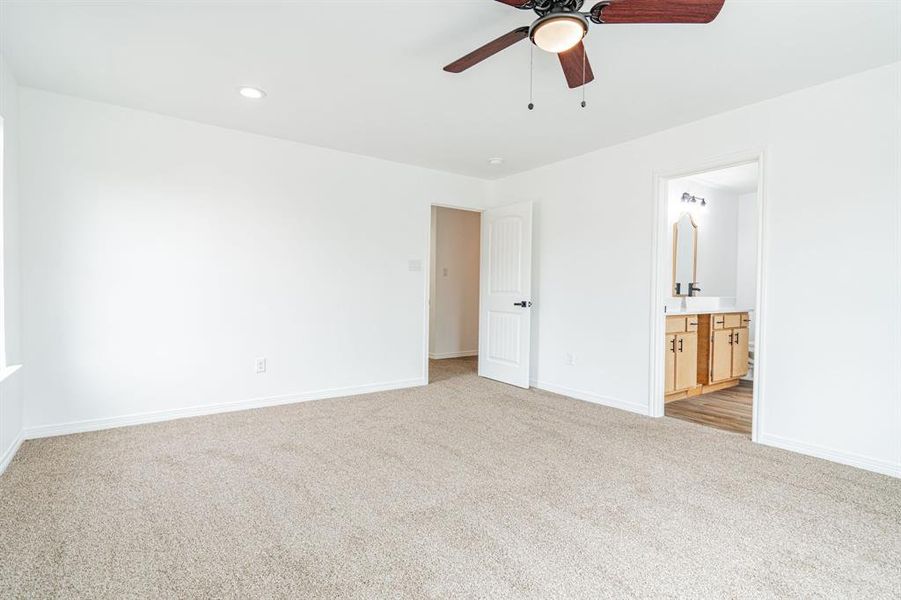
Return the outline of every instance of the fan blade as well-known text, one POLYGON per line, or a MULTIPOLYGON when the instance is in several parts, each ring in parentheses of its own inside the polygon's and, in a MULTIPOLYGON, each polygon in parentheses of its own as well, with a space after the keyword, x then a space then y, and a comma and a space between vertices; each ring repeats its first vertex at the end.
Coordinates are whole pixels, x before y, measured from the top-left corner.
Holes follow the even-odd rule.
POLYGON ((593 81, 594 77, 591 67, 585 52, 585 47, 581 41, 575 47, 563 53, 559 53, 558 56, 568 84, 570 88, 575 88, 583 85, 583 72, 584 74, 584 84, 593 81))
POLYGON ((521 27, 502 36, 470 53, 456 61, 444 67, 444 70, 453 73, 459 73, 479 63, 519 41, 528 37, 529 27, 521 27))
POLYGON ((613 0, 609 2, 600 2, 593 7, 590 12, 593 21, 607 24, 628 23, 708 23, 714 20, 722 9, 725 0, 613 0))

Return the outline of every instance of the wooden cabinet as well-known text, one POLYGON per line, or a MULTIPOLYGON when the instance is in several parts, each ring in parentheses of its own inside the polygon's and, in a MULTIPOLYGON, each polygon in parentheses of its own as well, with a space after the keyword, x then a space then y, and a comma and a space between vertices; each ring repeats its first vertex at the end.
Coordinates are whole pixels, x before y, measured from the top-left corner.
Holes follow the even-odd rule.
POLYGON ((699 336, 709 339, 709 349, 706 353, 702 350, 699 355, 699 380, 702 385, 722 384, 724 382, 735 382, 748 373, 749 348, 748 341, 750 319, 748 313, 720 313, 722 314, 699 315, 699 336))
POLYGON ((675 368, 676 370, 675 344, 676 334, 667 334, 666 339, 665 364, 665 393, 670 393, 675 391, 675 368))
POLYGON ((749 350, 748 339, 750 320, 748 313, 718 313, 701 315, 675 315, 666 318, 665 396, 668 401, 713 391, 737 385, 740 378, 748 373, 749 350))
POLYGON ((712 332, 710 340, 710 362, 709 377, 707 383, 714 383, 727 380, 732 378, 733 359, 732 356, 732 334, 731 330, 719 329, 712 332))
POLYGON ((738 378, 745 376, 748 372, 749 355, 748 328, 737 328, 733 330, 734 336, 732 347, 732 377, 738 378))
POLYGON ((697 330, 698 322, 695 315, 667 317, 666 323, 665 394, 688 390, 697 386, 697 353, 698 343, 697 330))
POLYGON ((677 334, 675 338, 675 390, 685 390, 697 386, 697 350, 698 342, 696 332, 685 333, 677 334))

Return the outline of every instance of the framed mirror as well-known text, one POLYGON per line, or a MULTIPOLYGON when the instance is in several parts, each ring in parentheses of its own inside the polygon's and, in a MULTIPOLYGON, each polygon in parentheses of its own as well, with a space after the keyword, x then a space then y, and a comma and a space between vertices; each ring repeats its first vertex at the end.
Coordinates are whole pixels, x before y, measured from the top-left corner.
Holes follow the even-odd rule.
POLYGON ((687 212, 682 214, 673 226, 673 296, 689 296, 689 286, 697 281, 697 246, 698 228, 691 215, 687 212))

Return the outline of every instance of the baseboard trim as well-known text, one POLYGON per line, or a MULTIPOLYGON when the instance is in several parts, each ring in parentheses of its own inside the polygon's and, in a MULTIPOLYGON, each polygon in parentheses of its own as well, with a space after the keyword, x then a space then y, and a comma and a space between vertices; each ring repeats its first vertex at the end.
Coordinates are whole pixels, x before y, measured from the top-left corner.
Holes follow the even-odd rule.
POLYGON ((437 360, 453 358, 467 357, 478 356, 478 350, 470 350, 468 351, 451 352, 443 353, 429 353, 429 358, 433 360, 437 360))
POLYGON ((769 434, 761 433, 758 437, 758 443, 769 446, 802 454, 894 477, 901 478, 901 463, 896 463, 845 452, 769 434))
POLYGON ((640 414, 645 416, 649 415, 648 405, 639 403, 626 401, 615 398, 604 396, 551 383, 537 380, 530 380, 530 386, 546 391, 562 395, 575 399, 640 414))
POLYGON ((0 459, 0 476, 4 473, 25 439, 24 432, 20 431, 16 438, 0 459))
POLYGON ((168 410, 137 413, 127 415, 29 427, 24 430, 23 439, 34 439, 146 424, 185 418, 283 405, 315 400, 346 397, 370 393, 416 387, 424 385, 422 377, 367 385, 328 389, 310 392, 204 405, 168 410))

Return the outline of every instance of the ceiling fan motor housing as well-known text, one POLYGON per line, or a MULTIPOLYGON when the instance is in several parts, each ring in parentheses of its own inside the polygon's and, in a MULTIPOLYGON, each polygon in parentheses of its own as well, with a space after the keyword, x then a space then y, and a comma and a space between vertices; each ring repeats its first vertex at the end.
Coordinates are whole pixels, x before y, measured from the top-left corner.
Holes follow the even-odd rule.
POLYGON ((516 7, 525 10, 532 10, 540 16, 544 16, 553 12, 579 12, 584 4, 584 0, 531 0, 516 7))
MULTIPOLYGON (((529 0, 513 7, 523 10, 532 10, 541 17, 554 13, 575 13, 579 14, 584 4, 584 0, 529 0)), ((583 14, 593 22, 597 24, 603 24, 603 19, 601 15, 603 9, 610 5, 610 0, 602 0, 594 5, 589 12, 583 14)))

